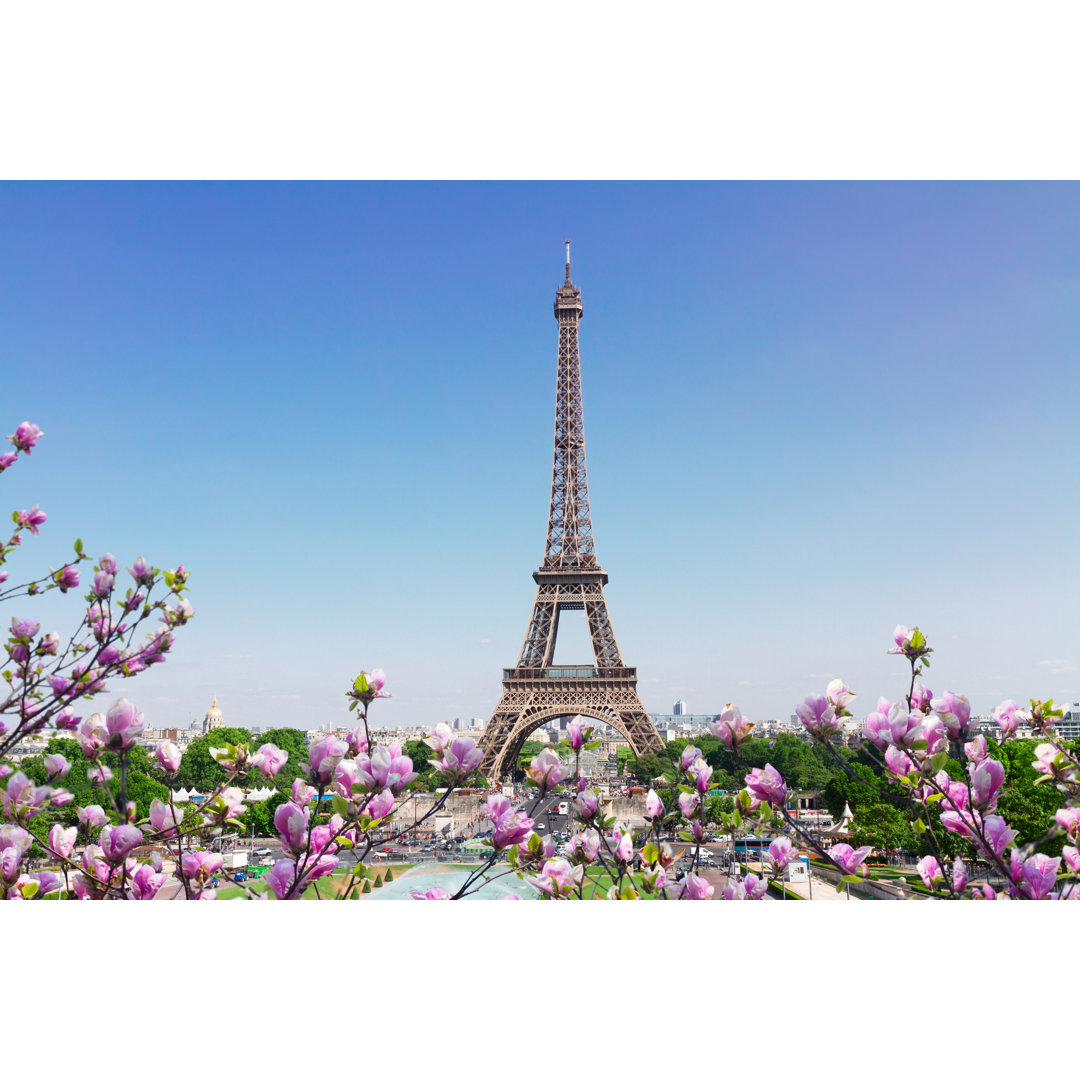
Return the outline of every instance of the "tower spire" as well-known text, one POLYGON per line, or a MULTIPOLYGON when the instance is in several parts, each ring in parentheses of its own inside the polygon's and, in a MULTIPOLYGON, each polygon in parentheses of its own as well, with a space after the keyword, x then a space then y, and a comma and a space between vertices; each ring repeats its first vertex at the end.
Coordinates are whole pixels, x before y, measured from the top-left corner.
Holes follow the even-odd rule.
POLYGON ((567 239, 565 242, 566 254, 565 283, 567 285, 571 284, 570 253, 571 240, 567 239))

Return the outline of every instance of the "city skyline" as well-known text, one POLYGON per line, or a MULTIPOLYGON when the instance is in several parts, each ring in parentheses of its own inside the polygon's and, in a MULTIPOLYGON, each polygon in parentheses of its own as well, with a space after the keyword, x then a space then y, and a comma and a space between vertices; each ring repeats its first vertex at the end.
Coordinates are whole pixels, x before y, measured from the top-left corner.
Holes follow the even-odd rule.
MULTIPOLYGON (((196 619, 180 631, 169 662, 109 691, 135 700, 153 727, 187 726, 216 695, 229 725, 315 727, 347 723, 344 693, 358 669, 384 667, 393 698, 372 708, 374 723, 408 726, 491 714, 504 668, 515 661, 541 555, 550 481, 556 338, 550 307, 568 235, 586 310, 581 333, 582 381, 594 526, 617 635, 650 714, 685 698, 692 713, 716 712, 733 700, 754 720, 779 719, 837 674, 857 691, 857 715, 906 690, 903 663, 886 655, 895 623, 920 624, 935 650, 928 686, 968 693, 982 714, 1004 697, 1078 699, 1074 493, 1079 194, 1075 184, 377 184, 5 184, 0 189, 5 235, 0 317, 9 365, 7 432, 29 419, 46 433, 32 457, 4 474, 5 511, 40 503, 50 520, 8 563, 14 582, 61 563, 78 535, 91 553, 189 566, 196 619)), ((53 596, 7 607, 63 631, 79 603, 53 596)), ((587 634, 569 617, 561 631, 559 663, 588 660, 587 634)))

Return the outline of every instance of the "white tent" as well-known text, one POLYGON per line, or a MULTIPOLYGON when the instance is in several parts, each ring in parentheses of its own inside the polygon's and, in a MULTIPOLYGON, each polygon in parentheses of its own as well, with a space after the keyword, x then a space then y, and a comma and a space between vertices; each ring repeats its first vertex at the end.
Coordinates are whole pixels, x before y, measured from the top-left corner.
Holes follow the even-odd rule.
POLYGON ((177 803, 189 801, 190 795, 183 787, 173 794, 173 799, 174 803, 177 803))

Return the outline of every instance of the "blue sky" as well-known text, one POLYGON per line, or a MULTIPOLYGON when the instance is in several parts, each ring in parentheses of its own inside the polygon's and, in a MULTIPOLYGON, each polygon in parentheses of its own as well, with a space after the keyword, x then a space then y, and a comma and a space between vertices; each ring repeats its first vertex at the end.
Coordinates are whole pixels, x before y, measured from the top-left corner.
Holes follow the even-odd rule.
MULTIPOLYGON (((384 667, 394 696, 374 719, 405 724, 489 715, 526 628, 543 544, 550 482, 557 337, 551 304, 562 275, 562 239, 574 238, 574 281, 583 289, 582 368, 592 512, 614 628, 649 710, 666 712, 677 697, 709 713, 735 700, 753 720, 784 715, 836 673, 857 691, 859 712, 902 690, 903 666, 885 654, 896 622, 921 625, 935 649, 930 687, 969 693, 981 712, 1008 696, 1080 699, 1076 563, 1080 297, 1080 187, 1064 183, 778 183, 146 183, 11 183, 0 186, 0 338, 5 432, 30 419, 47 433, 36 451, 2 477, 7 510, 40 503, 50 521, 8 567, 22 578, 63 561, 77 535, 91 551, 191 568, 195 621, 180 633, 170 662, 120 687, 159 726, 190 722, 217 695, 229 723, 312 726, 345 718, 344 690, 360 668, 384 667)), ((7 606, 62 629, 78 604, 72 596, 7 606)), ((584 630, 566 619, 561 659, 583 659, 584 630)))

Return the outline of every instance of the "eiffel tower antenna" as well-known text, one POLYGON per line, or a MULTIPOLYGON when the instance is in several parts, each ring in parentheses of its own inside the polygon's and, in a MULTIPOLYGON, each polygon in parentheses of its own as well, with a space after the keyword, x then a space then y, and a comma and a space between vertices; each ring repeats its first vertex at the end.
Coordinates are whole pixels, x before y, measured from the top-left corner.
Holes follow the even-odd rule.
POLYGON ((580 289, 572 284, 570 274, 570 240, 566 241, 566 281, 556 292, 554 311, 559 329, 556 406, 552 483, 546 543, 542 566, 532 574, 538 588, 534 607, 516 667, 503 670, 503 692, 479 745, 485 751, 480 770, 492 780, 513 769, 522 743, 535 728, 555 717, 585 715, 609 725, 626 737, 635 754, 662 751, 662 742, 636 691, 636 669, 623 665, 602 589, 609 577, 596 560, 588 494, 578 338, 578 329, 583 313, 580 289), (593 654, 591 665, 554 666, 554 655, 561 611, 585 611, 593 654))

